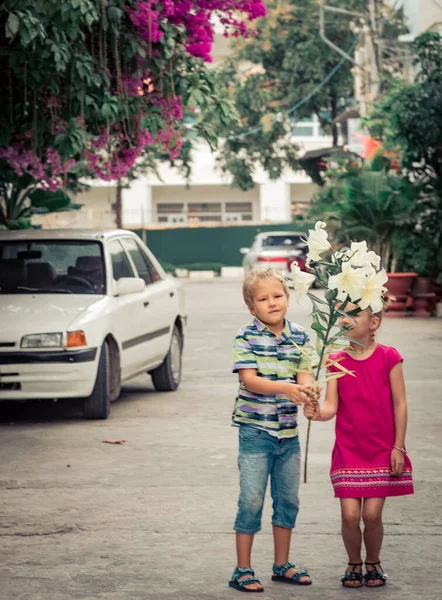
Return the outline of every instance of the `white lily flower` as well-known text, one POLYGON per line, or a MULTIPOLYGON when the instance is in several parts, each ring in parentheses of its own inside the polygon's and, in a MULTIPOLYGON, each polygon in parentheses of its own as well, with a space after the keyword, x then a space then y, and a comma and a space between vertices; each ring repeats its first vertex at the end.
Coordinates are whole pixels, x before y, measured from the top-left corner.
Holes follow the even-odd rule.
POLYGON ((331 248, 331 244, 328 240, 328 235, 326 231, 325 232, 326 223, 319 221, 315 224, 315 230, 309 230, 309 234, 307 242, 309 250, 307 257, 307 265, 313 261, 315 262, 320 260, 322 254, 327 251, 331 248))
POLYGON ((351 301, 359 300, 362 296, 365 289, 368 276, 375 273, 374 269, 369 265, 365 264, 364 267, 358 268, 353 267, 351 263, 347 261, 342 263, 342 271, 336 275, 330 276, 328 284, 328 289, 338 289, 338 299, 344 301, 349 296, 351 301))
POLYGON ((296 300, 298 303, 302 295, 307 293, 311 285, 312 285, 316 278, 314 274, 308 273, 301 270, 296 261, 294 261, 291 266, 291 275, 294 286, 296 296, 296 300))
POLYGON ((378 255, 373 251, 369 251, 366 256, 367 262, 368 262, 377 270, 381 269, 380 268, 381 261, 381 257, 378 255))
POLYGON ((385 269, 380 270, 382 271, 372 273, 367 279, 359 304, 360 308, 363 310, 369 307, 372 309, 373 313, 377 313, 381 311, 383 306, 382 298, 382 294, 388 290, 384 285, 388 279, 385 269))
POLYGON ((350 263, 355 267, 362 267, 367 264, 372 265, 377 271, 380 267, 380 263, 381 259, 374 251, 367 251, 367 244, 365 240, 361 242, 352 242, 350 249, 345 250, 344 256, 348 257, 350 263))

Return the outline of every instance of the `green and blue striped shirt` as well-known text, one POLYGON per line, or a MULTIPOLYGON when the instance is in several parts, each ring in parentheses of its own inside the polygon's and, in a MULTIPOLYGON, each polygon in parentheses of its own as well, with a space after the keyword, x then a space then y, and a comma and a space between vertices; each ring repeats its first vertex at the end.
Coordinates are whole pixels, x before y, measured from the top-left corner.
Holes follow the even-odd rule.
MULTIPOLYGON (((274 381, 296 383, 296 374, 301 371, 309 373, 317 358, 316 352, 309 342, 309 337, 303 328, 287 320, 280 339, 264 324, 255 317, 252 323, 239 331, 235 340, 233 354, 233 373, 245 369, 256 369, 258 376, 274 381)), ((291 438, 298 434, 297 418, 298 406, 282 394, 262 395, 247 390, 240 378, 239 392, 235 402, 232 418, 234 426, 248 425, 266 431, 270 434, 279 438, 291 438)))

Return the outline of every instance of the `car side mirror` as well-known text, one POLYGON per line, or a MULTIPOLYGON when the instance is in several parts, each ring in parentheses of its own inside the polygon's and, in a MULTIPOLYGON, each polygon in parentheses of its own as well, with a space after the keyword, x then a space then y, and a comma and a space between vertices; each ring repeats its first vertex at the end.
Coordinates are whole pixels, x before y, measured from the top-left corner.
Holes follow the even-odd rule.
POLYGON ((242 247, 244 248, 240 248, 240 253, 245 255, 246 254, 249 252, 250 248, 242 247))
POLYGON ((122 277, 115 283, 114 290, 114 296, 123 296, 142 292, 145 288, 145 284, 144 280, 140 278, 126 277, 122 277))

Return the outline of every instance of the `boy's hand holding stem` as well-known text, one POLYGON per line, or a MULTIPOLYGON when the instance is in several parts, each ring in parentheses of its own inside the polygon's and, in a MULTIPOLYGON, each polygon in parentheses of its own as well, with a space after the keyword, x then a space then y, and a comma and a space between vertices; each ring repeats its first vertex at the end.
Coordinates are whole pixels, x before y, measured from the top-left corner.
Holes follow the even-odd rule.
POLYGON ((264 395, 277 394, 285 395, 289 400, 297 404, 304 404, 319 397, 321 389, 312 379, 298 384, 280 381, 272 381, 258 376, 255 369, 241 369, 240 376, 245 386, 249 391, 264 395))
POLYGON ((297 404, 303 404, 305 405, 314 400, 318 398, 320 393, 320 388, 315 384, 295 384, 287 383, 287 391, 283 392, 287 397, 288 399, 297 404))

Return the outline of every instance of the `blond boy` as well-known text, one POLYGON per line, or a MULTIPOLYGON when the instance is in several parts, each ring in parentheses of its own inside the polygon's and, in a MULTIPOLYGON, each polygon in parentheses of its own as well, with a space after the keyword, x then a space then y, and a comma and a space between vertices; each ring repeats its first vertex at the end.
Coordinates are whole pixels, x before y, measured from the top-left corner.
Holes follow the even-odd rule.
POLYGON ((243 290, 244 299, 253 317, 253 322, 240 330, 235 340, 233 371, 238 373, 240 383, 232 417, 233 425, 239 427, 239 450, 240 492, 237 515, 234 528, 236 532, 237 564, 229 584, 232 588, 246 592, 263 592, 263 587, 251 567, 251 553, 254 536, 260 529, 266 486, 270 477, 273 505, 274 560, 272 580, 297 585, 311 585, 311 578, 306 570, 298 570, 289 560, 290 539, 299 509, 298 494, 300 478, 300 448, 297 425, 298 405, 316 397, 312 387, 314 381, 310 369, 311 361, 307 355, 314 355, 308 336, 302 328, 286 319, 289 299, 289 291, 283 276, 272 269, 262 270, 254 269, 244 279, 243 290))

